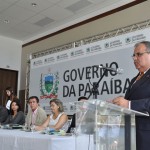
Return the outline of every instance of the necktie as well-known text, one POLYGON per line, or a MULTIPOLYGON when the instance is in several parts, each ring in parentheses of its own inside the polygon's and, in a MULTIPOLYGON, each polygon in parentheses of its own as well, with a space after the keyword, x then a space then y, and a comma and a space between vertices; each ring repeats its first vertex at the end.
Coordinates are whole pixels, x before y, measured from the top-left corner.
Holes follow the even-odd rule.
POLYGON ((136 79, 137 82, 144 74, 144 72, 140 72, 140 73, 136 79))

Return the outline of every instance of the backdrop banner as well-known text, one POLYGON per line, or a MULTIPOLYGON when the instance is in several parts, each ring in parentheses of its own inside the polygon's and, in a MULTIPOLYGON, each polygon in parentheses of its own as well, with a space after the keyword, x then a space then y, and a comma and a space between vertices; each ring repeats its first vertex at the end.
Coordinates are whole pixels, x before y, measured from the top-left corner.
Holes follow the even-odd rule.
MULTIPOLYGON (((37 95, 40 99, 40 104, 49 114, 50 110, 49 101, 54 98, 59 98, 63 102, 66 113, 70 115, 74 113, 74 105, 70 105, 72 102, 77 101, 78 97, 83 96, 89 97, 92 88, 93 83, 98 81, 104 73, 104 69, 99 67, 99 65, 116 69, 120 68, 124 70, 122 74, 118 74, 115 72, 108 71, 101 81, 98 88, 98 99, 107 100, 111 100, 115 97, 120 95, 124 96, 132 77, 137 75, 138 71, 134 67, 132 56, 134 48, 134 45, 138 42, 150 39, 150 30, 149 28, 141 30, 118 36, 89 44, 67 50, 38 58, 32 59, 31 62, 30 75, 29 96, 37 95)), ((93 99, 93 95, 91 95, 89 99, 93 99)))

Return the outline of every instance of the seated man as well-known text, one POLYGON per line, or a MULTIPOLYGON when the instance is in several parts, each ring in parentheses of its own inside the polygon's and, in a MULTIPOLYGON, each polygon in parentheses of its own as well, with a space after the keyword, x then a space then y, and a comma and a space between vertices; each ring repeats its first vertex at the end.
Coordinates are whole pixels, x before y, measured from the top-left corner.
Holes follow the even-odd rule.
MULTIPOLYGON (((77 115, 73 114, 71 123, 68 129, 67 133, 70 133, 71 128, 75 128, 76 127, 75 118, 76 120, 76 116, 77 115)), ((81 101, 88 100, 88 98, 83 96, 82 96, 78 98, 78 101, 81 101)))
POLYGON ((0 123, 6 122, 4 121, 6 120, 8 116, 8 112, 6 108, 2 106, 0 106, 0 123))
POLYGON ((29 102, 28 100, 31 110, 30 109, 27 115, 26 120, 27 127, 31 127, 29 126, 34 125, 38 126, 43 124, 47 118, 46 112, 40 107, 39 106, 39 100, 37 96, 32 96, 29 98, 29 102))

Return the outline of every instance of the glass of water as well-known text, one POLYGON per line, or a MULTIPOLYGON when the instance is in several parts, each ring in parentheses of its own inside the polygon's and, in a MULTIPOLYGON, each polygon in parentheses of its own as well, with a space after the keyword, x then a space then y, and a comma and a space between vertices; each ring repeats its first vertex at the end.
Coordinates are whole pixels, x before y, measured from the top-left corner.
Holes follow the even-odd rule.
POLYGON ((31 125, 30 127, 32 134, 35 130, 35 125, 31 125))
POLYGON ((70 130, 71 135, 76 135, 76 128, 73 128, 73 126, 70 130))
POLYGON ((28 128, 26 122, 23 126, 23 130, 26 131, 28 128))

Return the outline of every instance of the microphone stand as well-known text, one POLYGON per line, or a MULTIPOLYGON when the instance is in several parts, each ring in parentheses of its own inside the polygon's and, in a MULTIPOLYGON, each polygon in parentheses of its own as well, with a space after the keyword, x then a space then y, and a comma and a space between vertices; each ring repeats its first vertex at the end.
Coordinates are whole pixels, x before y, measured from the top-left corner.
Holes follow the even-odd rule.
POLYGON ((97 99, 98 91, 99 84, 100 82, 103 78, 107 72, 108 71, 107 68, 104 68, 104 71, 102 75, 98 81, 99 82, 94 82, 93 84, 93 88, 91 89, 90 94, 88 97, 88 100, 93 93, 93 99, 97 99))
MULTIPOLYGON (((88 97, 88 100, 93 93, 93 99, 97 99, 98 91, 99 84, 108 71, 105 67, 104 70, 104 71, 102 75, 98 81, 99 82, 94 82, 93 85, 92 90, 91 88, 90 93, 88 97)), ((93 139, 95 143, 96 141, 97 137, 96 139, 97 135, 97 134, 96 130, 93 134, 93 139)), ((90 139, 90 133, 89 135, 89 141, 90 139)), ((97 115, 97 112, 94 113, 97 115)), ((94 129, 94 126, 93 127, 94 129)))

